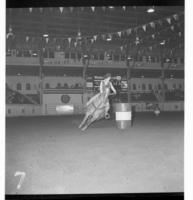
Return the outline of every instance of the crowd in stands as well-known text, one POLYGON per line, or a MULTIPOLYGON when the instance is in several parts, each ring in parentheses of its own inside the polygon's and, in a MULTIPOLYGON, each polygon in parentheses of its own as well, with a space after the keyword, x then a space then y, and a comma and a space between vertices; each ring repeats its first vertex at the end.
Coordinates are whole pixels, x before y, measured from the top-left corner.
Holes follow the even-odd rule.
POLYGON ((25 95, 19 92, 13 90, 6 85, 6 104, 39 104, 40 102, 40 95, 38 94, 33 94, 25 95))

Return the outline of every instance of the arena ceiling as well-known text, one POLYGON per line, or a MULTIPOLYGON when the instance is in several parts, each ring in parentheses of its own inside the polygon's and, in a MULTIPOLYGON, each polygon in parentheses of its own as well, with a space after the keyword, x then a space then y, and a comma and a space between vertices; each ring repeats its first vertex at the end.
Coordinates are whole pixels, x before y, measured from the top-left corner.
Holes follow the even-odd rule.
POLYGON ((40 37, 45 34, 48 34, 50 41, 56 39, 60 40, 65 38, 67 43, 69 38, 76 39, 79 33, 82 39, 85 37, 91 39, 95 35, 97 35, 97 42, 105 44, 106 40, 100 38, 105 34, 105 38, 112 35, 113 39, 110 44, 123 45, 128 41, 132 41, 139 37, 141 39, 145 38, 142 43, 149 45, 154 44, 156 39, 159 42, 164 39, 171 38, 171 41, 178 33, 182 34, 178 42, 174 41, 173 43, 178 43, 183 44, 184 22, 184 6, 155 6, 155 12, 151 13, 147 13, 148 6, 129 6, 125 7, 121 6, 122 7, 63 7, 41 8, 8 8, 6 12, 6 30, 8 34, 10 26, 15 36, 19 38, 31 38, 40 37), (151 22, 156 22, 156 27, 152 28, 149 24, 151 22), (130 29, 132 30, 131 35, 126 34, 126 30, 130 29), (154 41, 149 36, 153 35, 157 36, 154 41), (172 17, 176 14, 178 15, 178 20, 176 20, 172 17), (170 23, 167 22, 167 16, 171 19, 170 23), (121 36, 119 35, 119 31, 123 31, 121 36), (160 19, 161 24, 157 23, 160 19), (146 25, 145 29, 142 25, 146 25), (161 31, 165 29, 165 32, 161 31), (138 29, 134 28, 138 27, 138 29))

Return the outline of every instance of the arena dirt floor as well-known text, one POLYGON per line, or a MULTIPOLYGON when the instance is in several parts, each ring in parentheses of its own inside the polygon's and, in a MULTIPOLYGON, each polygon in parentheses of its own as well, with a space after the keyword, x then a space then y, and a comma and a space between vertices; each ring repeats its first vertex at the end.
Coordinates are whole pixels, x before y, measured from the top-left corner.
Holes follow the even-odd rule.
POLYGON ((184 148, 184 118, 183 113, 174 112, 172 113, 161 113, 160 117, 156 117, 151 113, 137 113, 134 122, 133 126, 124 131, 117 130, 115 120, 101 120, 91 125, 87 131, 82 132, 77 128, 83 116, 37 117, 29 117, 7 118, 6 121, 6 194, 41 194, 102 193, 127 193, 150 192, 183 192, 183 170, 184 148), (17 172, 25 172, 26 175, 20 188, 17 188, 21 176, 15 176, 17 172))

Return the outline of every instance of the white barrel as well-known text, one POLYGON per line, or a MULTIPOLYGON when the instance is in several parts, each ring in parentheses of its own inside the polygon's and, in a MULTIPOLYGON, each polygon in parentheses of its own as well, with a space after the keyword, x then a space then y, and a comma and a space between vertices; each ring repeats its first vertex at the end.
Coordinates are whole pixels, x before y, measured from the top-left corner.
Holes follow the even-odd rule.
POLYGON ((132 118, 131 104, 127 103, 115 103, 113 107, 114 107, 116 123, 117 127, 118 128, 122 130, 124 130, 129 126, 131 126, 132 118))

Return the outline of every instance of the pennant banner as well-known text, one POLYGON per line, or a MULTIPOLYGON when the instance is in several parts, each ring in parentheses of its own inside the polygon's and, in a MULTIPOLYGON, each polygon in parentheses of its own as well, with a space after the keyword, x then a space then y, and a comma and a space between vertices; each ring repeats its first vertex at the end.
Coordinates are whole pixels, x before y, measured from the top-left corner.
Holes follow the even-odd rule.
POLYGON ((63 7, 59 7, 61 13, 62 13, 64 8, 63 7))
POLYGON ((93 37, 96 42, 97 39, 97 35, 94 35, 93 37))
POLYGON ((71 42, 72 38, 70 36, 68 39, 69 45, 71 42))
POLYGON ((26 42, 30 41, 29 40, 29 36, 26 36, 26 42))
POLYGON ((95 7, 91 7, 92 11, 94 12, 95 11, 95 7))
POLYGON ((130 35, 131 33, 131 29, 127 29, 126 32, 127 35, 130 35))
POLYGON ((143 25, 142 27, 145 32, 146 30, 146 25, 143 25))
POLYGON ((49 39, 50 38, 46 37, 46 43, 48 43, 49 39))
POLYGON ((150 22, 150 26, 153 28, 155 28, 155 23, 154 22, 150 22))
POLYGON ((168 18, 166 19, 169 24, 171 24, 171 18, 168 18))
POLYGON ((123 10, 125 11, 126 10, 126 6, 122 6, 123 10))
POLYGON ((103 6, 102 9, 104 12, 106 9, 106 7, 103 6))
POLYGON ((116 33, 119 35, 117 36, 121 37, 121 31, 116 33))
POLYGON ((73 12, 74 8, 75 7, 70 7, 70 11, 73 12))
POLYGON ((174 26, 172 26, 170 27, 173 32, 174 30, 174 26))
POLYGON ((104 41, 106 37, 105 34, 102 34, 101 36, 104 41))
POLYGON ((173 15, 173 16, 176 21, 179 20, 179 16, 176 14, 173 15))

